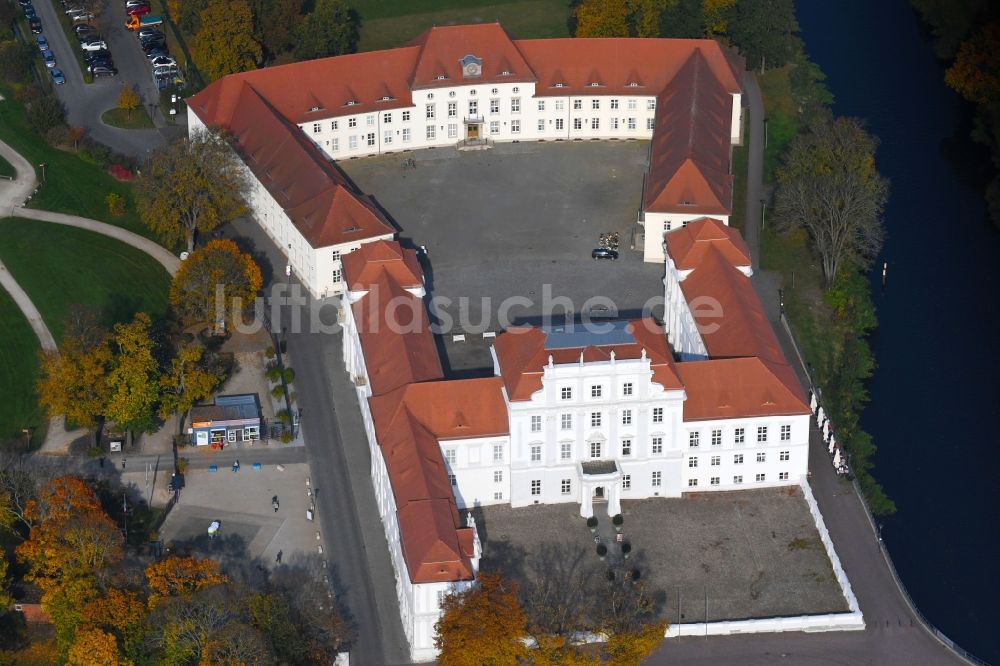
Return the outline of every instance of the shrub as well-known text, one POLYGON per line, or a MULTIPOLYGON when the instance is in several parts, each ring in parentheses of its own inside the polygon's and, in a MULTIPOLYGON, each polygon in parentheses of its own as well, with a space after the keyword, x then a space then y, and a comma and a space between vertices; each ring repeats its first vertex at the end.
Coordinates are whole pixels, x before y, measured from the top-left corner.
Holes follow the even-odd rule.
POLYGON ((282 384, 277 384, 271 388, 271 393, 272 397, 276 398, 280 398, 284 396, 284 388, 282 384))
POLYGON ((47 143, 54 147, 69 146, 73 141, 70 130, 66 125, 60 124, 49 129, 46 133, 45 138, 47 143))
POLYGON ((268 365, 265 373, 268 380, 272 382, 276 382, 280 380, 281 375, 281 371, 276 363, 272 363, 268 365))
POLYGON ((292 368, 284 368, 284 381, 289 384, 294 381, 295 374, 292 368))
POLYGON ((98 447, 89 447, 86 452, 86 455, 91 458, 99 457, 99 456, 103 455, 103 450, 98 447))
POLYGON ((177 471, 181 474, 183 474, 187 468, 189 462, 187 458, 181 457, 177 459, 177 471))
POLYGON ((123 197, 116 193, 113 192, 108 194, 105 200, 108 206, 109 214, 113 217, 121 217, 125 212, 125 201, 123 197))
POLYGON ((289 443, 293 440, 291 433, 286 431, 281 434, 280 439, 281 443, 289 443))
POLYGON ((53 94, 42 95, 32 106, 28 115, 29 122, 36 131, 43 135, 56 126, 64 124, 65 118, 65 108, 59 99, 53 94))
POLYGON ((293 392, 289 392, 289 402, 293 403, 297 401, 297 393, 293 392))
POLYGON ((273 359, 275 356, 275 351, 273 347, 268 347, 265 351, 265 356, 269 359, 273 359))
POLYGON ((276 415, 279 420, 287 425, 291 423, 291 415, 287 409, 283 408, 278 411, 276 415))

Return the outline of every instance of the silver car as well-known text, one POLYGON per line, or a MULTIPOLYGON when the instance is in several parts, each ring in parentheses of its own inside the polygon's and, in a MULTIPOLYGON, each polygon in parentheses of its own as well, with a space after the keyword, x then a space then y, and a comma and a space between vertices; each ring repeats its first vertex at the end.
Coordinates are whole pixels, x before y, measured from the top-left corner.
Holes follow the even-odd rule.
POLYGON ((46 67, 50 68, 54 68, 56 65, 56 59, 54 55, 51 50, 46 50, 42 52, 42 57, 46 67))

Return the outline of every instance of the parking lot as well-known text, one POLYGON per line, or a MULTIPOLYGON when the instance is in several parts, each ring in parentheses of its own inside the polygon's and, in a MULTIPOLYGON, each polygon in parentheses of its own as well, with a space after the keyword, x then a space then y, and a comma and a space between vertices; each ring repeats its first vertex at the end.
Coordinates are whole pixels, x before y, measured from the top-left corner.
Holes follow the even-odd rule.
MULTIPOLYGON (((729 620, 825 613, 847 611, 847 606, 804 499, 797 487, 730 492, 689 494, 681 498, 656 498, 622 502, 623 534, 634 550, 625 564, 641 569, 641 578, 654 591, 660 614, 672 623, 729 620)), ((500 570, 517 580, 548 575, 565 569, 548 560, 556 552, 561 563, 572 561, 579 553, 583 578, 598 577, 621 556, 603 506, 596 511, 601 522, 600 535, 610 547, 606 562, 599 562, 592 536, 574 503, 516 508, 493 505, 474 510, 484 549, 481 565, 484 570, 500 570)))
POLYGON ((448 315, 461 331, 497 329, 503 300, 514 295, 528 300, 508 304, 506 320, 533 322, 555 303, 557 316, 567 304, 575 311, 590 310, 592 296, 606 296, 621 315, 639 315, 650 299, 662 299, 662 264, 643 263, 641 250, 630 250, 647 164, 648 142, 539 142, 496 145, 489 150, 462 152, 450 147, 347 161, 338 163, 362 190, 371 195, 400 227, 402 240, 427 247, 425 270, 435 313, 448 315), (616 261, 591 259, 599 234, 613 231, 621 234, 620 258, 616 261), (403 159, 413 157, 417 168, 403 169, 403 159))

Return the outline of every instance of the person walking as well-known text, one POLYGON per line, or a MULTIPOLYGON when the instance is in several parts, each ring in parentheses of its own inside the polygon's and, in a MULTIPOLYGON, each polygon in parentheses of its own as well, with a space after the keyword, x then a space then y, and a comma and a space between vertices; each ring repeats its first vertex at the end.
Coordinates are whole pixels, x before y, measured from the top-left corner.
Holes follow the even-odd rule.
POLYGON ((276 556, 276 562, 277 564, 281 564, 283 552, 282 550, 279 550, 276 556))
POLYGON ((124 473, 126 466, 126 460, 123 456, 121 463, 121 466, 124 473))

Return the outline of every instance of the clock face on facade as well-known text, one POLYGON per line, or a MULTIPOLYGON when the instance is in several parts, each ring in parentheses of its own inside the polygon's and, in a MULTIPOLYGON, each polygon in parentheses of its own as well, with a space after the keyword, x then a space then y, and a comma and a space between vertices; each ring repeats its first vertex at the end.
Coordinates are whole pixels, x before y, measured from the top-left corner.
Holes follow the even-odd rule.
POLYGON ((474 62, 470 62, 465 65, 463 71, 463 75, 466 77, 473 77, 481 75, 481 65, 474 62))

